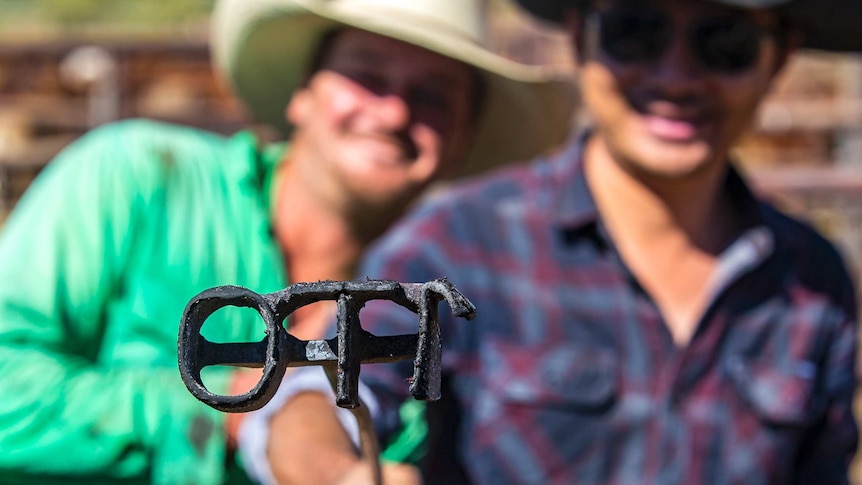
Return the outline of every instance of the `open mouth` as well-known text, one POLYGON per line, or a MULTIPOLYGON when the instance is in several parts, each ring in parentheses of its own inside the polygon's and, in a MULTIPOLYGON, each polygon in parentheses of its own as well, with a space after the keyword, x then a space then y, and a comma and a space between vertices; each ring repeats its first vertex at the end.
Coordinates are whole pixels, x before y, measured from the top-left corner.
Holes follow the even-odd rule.
POLYGON ((412 162, 418 155, 418 151, 414 143, 405 137, 391 135, 369 134, 357 136, 358 140, 383 158, 388 158, 399 164, 408 163, 412 162))
POLYGON ((679 142, 689 141, 703 135, 709 124, 710 117, 708 111, 700 105, 688 104, 681 104, 665 101, 655 101, 647 104, 642 110, 637 110, 644 121, 647 131, 658 138, 670 141, 679 142))
POLYGON ((694 138, 701 132, 702 124, 698 120, 680 119, 676 119, 655 115, 649 114, 644 116, 645 123, 648 131, 652 134, 660 138, 673 141, 686 141, 694 138))
POLYGON ((685 142, 699 137, 703 135, 713 117, 707 101, 700 96, 691 95, 678 97, 634 96, 629 98, 630 105, 643 121, 647 131, 654 136, 661 139, 674 142, 685 142))

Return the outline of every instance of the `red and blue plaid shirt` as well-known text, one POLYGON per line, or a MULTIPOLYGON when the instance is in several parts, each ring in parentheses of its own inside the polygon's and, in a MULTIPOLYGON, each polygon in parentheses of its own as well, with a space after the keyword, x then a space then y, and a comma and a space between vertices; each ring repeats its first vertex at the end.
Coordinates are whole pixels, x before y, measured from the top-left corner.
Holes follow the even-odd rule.
MULTIPOLYGON (((369 277, 419 282, 447 276, 479 309, 473 322, 451 319, 444 304, 440 310, 443 339, 444 399, 429 406, 430 445, 424 471, 431 482, 570 484, 715 484, 844 483, 858 435, 851 412, 856 341, 854 290, 835 248, 808 227, 755 200, 735 171, 729 170, 725 185, 748 228, 722 256, 712 286, 712 299, 688 346, 676 346, 657 306, 624 265, 607 234, 584 177, 579 141, 554 159, 508 170, 492 178, 467 184, 437 197, 387 236, 368 256, 362 273, 369 277)), ((377 421, 386 434, 398 427, 398 403, 406 399, 411 363, 363 367, 362 380, 372 388, 383 410, 377 421)), ((361 314, 366 329, 378 335, 416 332, 416 316, 394 305, 373 301, 361 314)))

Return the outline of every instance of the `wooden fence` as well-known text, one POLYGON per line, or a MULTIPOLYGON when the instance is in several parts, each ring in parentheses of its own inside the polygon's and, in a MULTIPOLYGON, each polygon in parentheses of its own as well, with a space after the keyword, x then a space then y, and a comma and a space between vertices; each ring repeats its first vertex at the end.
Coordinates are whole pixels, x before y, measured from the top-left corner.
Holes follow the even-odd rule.
MULTIPOLYGON (((0 42, 0 222, 6 216, 31 180, 61 148, 93 126, 117 119, 147 117, 195 126, 226 134, 249 124, 245 111, 212 73, 205 39, 167 36, 155 39, 46 40, 21 42, 0 42)), ((840 246, 862 286, 862 72, 860 57, 805 53, 794 59, 763 106, 753 127, 737 148, 739 162, 759 192, 787 210, 811 221, 840 246)), ((569 50, 563 38, 497 1, 492 20, 492 34, 498 52, 524 62, 554 64, 571 69, 569 50)), ((862 484, 862 465, 857 465, 856 482, 862 484)))

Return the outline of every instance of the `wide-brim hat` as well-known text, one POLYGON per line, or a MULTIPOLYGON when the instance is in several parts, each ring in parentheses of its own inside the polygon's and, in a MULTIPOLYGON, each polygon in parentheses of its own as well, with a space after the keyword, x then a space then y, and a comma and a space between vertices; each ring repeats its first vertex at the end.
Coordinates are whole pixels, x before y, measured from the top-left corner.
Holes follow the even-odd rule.
POLYGON ((483 76, 485 91, 482 105, 476 118, 477 130, 460 175, 471 174, 508 162, 528 159, 551 149, 563 141, 569 133, 577 97, 573 78, 559 69, 519 64, 492 52, 485 40, 485 20, 481 0, 218 0, 212 19, 212 52, 215 65, 257 119, 271 125, 288 137, 291 129, 285 118, 285 108, 294 91, 303 83, 319 42, 325 34, 339 28, 352 27, 379 34, 421 47, 472 66, 483 76))
MULTIPOLYGON (((714 2, 741 8, 759 9, 768 8, 780 9, 787 17, 791 24, 803 34, 803 48, 840 52, 862 52, 862 35, 858 34, 862 20, 862 1, 858 0, 708 0, 714 2)), ((536 17, 558 24, 562 23, 566 9, 582 0, 517 0, 522 7, 536 17)))

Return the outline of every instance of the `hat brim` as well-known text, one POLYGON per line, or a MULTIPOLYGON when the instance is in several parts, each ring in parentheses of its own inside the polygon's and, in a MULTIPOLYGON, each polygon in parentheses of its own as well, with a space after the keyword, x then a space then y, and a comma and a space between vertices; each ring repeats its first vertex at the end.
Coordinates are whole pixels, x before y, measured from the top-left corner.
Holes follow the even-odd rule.
MULTIPOLYGON (((862 20, 862 2, 855 0, 707 0, 719 3, 744 8, 778 8, 784 12, 792 24, 803 33, 803 48, 836 52, 862 52, 862 36, 857 33, 862 20)), ((517 0, 519 5, 536 17, 558 25, 562 23, 567 8, 576 2, 569 0, 517 0)))
POLYGON ((285 108, 293 93, 304 80, 308 66, 323 35, 339 27, 352 27, 391 37, 463 62, 475 68, 484 77, 486 93, 476 123, 477 130, 459 176, 477 173, 504 163, 528 159, 551 149, 563 141, 569 133, 577 95, 573 78, 551 69, 522 65, 503 58, 467 39, 415 19, 397 19, 389 12, 358 11, 348 3, 293 0, 283 2, 271 1, 264 7, 246 7, 259 2, 232 2, 232 11, 216 12, 213 27, 213 55, 217 68, 225 75, 235 91, 246 103, 256 118, 273 126, 287 137, 292 129, 286 121, 285 108))

